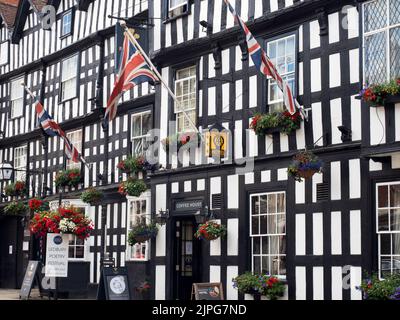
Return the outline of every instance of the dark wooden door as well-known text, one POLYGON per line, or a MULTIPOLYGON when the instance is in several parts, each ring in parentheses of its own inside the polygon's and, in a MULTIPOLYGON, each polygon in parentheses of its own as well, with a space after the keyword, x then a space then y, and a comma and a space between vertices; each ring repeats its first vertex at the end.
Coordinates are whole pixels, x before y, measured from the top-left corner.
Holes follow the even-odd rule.
POLYGON ((22 274, 22 247, 23 229, 21 223, 21 218, 13 217, 2 217, 0 220, 0 288, 7 289, 15 289, 19 288, 21 280, 20 278, 22 274))
POLYGON ((175 299, 184 300, 190 300, 191 294, 192 284, 198 282, 200 278, 200 263, 201 251, 200 242, 194 236, 196 225, 194 219, 190 218, 191 219, 177 219, 175 222, 175 235, 174 252, 175 274, 174 293, 175 299))

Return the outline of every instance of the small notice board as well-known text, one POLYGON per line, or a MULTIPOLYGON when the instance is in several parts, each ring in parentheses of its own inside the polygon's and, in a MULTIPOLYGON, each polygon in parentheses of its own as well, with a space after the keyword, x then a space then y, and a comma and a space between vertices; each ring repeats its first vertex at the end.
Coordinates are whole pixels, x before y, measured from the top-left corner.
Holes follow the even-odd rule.
POLYGON ((223 289, 222 283, 194 283, 192 286, 192 292, 191 299, 198 300, 224 300, 223 289))
POLYGON ((97 300, 131 300, 128 272, 126 267, 103 267, 99 284, 97 295, 97 300))
POLYGON ((27 263, 28 264, 24 278, 22 284, 20 292, 20 299, 29 299, 30 294, 35 282, 36 281, 40 288, 39 275, 39 274, 41 270, 41 262, 32 260, 27 263))

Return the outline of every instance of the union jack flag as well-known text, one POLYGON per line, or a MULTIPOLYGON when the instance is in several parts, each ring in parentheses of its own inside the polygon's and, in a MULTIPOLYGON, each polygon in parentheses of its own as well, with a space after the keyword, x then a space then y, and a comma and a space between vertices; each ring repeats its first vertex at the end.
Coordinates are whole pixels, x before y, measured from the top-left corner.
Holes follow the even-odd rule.
POLYGON ((282 78, 274 65, 266 53, 261 47, 253 36, 244 22, 231 5, 228 0, 224 0, 235 19, 238 23, 241 28, 245 33, 249 53, 252 59, 255 66, 259 69, 261 73, 268 77, 272 77, 276 81, 278 86, 283 93, 284 103, 290 113, 293 114, 296 112, 296 106, 299 110, 301 107, 293 96, 292 92, 287 82, 282 78))
MULTIPOLYGON (((41 126, 47 135, 52 137, 56 136, 60 136, 64 140, 65 146, 65 153, 68 159, 74 162, 79 162, 81 157, 77 149, 75 148, 57 122, 52 119, 52 118, 44 108, 42 104, 36 99, 35 109, 38 116, 39 122, 41 126)), ((82 157, 82 161, 86 164, 86 163, 82 157)))
POLYGON ((154 84, 158 79, 151 70, 143 56, 130 40, 128 35, 124 34, 124 30, 118 23, 116 26, 116 77, 114 87, 110 97, 107 103, 105 115, 103 123, 103 127, 106 127, 108 123, 114 119, 116 115, 118 103, 123 93, 131 89, 135 86, 142 83, 147 82, 154 84))

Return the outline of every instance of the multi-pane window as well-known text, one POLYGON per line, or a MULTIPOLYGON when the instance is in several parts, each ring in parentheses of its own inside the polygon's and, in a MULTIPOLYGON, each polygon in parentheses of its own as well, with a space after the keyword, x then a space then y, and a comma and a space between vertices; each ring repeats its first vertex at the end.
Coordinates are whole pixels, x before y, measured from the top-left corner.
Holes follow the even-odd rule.
POLYGON ((71 10, 67 12, 62 16, 62 18, 61 37, 64 37, 69 35, 72 33, 72 29, 73 15, 72 10, 71 10))
POLYGON ((21 85, 21 82, 23 82, 23 77, 22 77, 11 82, 11 118, 15 118, 20 117, 23 115, 24 95, 24 89, 21 85))
POLYGON ((364 61, 364 82, 367 84, 379 84, 390 80, 400 75, 400 1, 396 0, 376 0, 365 3, 363 7, 364 61))
MULTIPOLYGON (((295 95, 295 89, 296 55, 295 35, 284 37, 267 43, 267 49, 268 55, 282 77, 289 85, 292 91, 292 94, 295 95)), ((268 82, 268 103, 270 108, 270 112, 277 111, 282 111, 284 107, 282 92, 278 86, 277 82, 273 79, 269 77, 268 82)))
MULTIPOLYGON (((139 198, 130 199, 128 209, 128 234, 132 227, 136 224, 144 222, 150 223, 150 195, 147 191, 139 198)), ((129 260, 149 260, 149 241, 141 243, 137 243, 132 246, 127 245, 127 256, 129 260)))
POLYGON ((131 133, 132 151, 132 155, 136 156, 143 155, 150 143, 146 140, 149 135, 149 130, 150 132, 152 126, 151 121, 151 115, 150 111, 132 115, 132 128, 131 133))
POLYGON ((173 18, 188 12, 188 0, 169 0, 169 7, 168 14, 169 18, 173 18))
POLYGON ((7 41, 0 43, 0 66, 8 64, 9 60, 9 42, 7 41))
POLYGON ((62 61, 61 80, 61 101, 69 100, 76 97, 77 95, 78 68, 78 54, 71 57, 62 61))
MULTIPOLYGON (((66 133, 67 137, 80 154, 82 153, 82 129, 80 129, 78 130, 73 131, 66 133)), ((80 169, 82 164, 74 162, 68 159, 67 158, 67 163, 66 165, 67 169, 80 169)))
POLYGON ((196 65, 191 67, 179 70, 176 72, 175 89, 175 94, 178 101, 175 105, 175 110, 177 125, 177 132, 180 133, 188 131, 194 131, 194 129, 190 122, 189 117, 194 125, 196 122, 196 102, 197 98, 196 79, 196 65))
POLYGON ((286 276, 286 219, 285 196, 285 192, 273 192, 271 193, 255 194, 250 197, 251 204, 250 223, 250 233, 252 244, 252 271, 257 274, 266 274, 284 277, 286 276))
POLYGON ((13 155, 14 161, 14 167, 15 171, 14 176, 15 181, 24 181, 26 176, 27 162, 27 146, 22 146, 14 149, 14 157, 13 155), (19 171, 19 170, 23 170, 24 171, 19 171))
MULTIPOLYGON (((69 243, 69 253, 68 258, 71 260, 78 259, 76 260, 81 260, 85 258, 85 253, 86 249, 85 244, 85 240, 83 240, 74 235, 70 238, 69 243)), ((80 208, 77 206, 73 206, 76 208, 80 209, 82 213, 85 213, 85 208, 80 208)))
POLYGON ((377 215, 376 220, 378 239, 379 274, 381 278, 394 273, 400 273, 400 182, 396 182, 392 183, 377 184, 377 215))

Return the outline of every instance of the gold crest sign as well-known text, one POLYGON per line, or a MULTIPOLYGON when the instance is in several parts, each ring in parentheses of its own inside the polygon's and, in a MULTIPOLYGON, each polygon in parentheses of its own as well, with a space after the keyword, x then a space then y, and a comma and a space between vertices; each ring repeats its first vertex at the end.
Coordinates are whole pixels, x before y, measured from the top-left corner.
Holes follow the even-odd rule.
POLYGON ((228 143, 228 133, 222 128, 224 130, 219 130, 215 128, 210 128, 210 130, 205 133, 205 153, 207 157, 217 158, 224 159, 226 154, 228 143))

